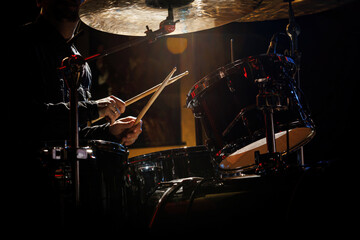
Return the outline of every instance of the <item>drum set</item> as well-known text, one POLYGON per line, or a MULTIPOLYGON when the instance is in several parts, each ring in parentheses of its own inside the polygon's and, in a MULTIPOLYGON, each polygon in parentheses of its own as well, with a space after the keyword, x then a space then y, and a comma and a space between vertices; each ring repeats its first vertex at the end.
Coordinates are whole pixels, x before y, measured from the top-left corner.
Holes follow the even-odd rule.
MULTIPOLYGON (((146 36, 79 61, 78 56, 67 59, 61 68, 69 72, 67 79, 76 90, 78 73, 85 62, 134 46, 148 40, 153 41, 168 34, 184 34, 211 28, 235 21, 243 22, 290 18, 286 31, 291 43, 289 56, 278 54, 276 50, 278 32, 272 39, 267 53, 237 60, 217 69, 196 82, 188 92, 186 105, 200 121, 208 140, 205 145, 172 149, 128 158, 128 149, 119 143, 100 140, 82 141, 78 139, 77 130, 76 96, 73 98, 71 119, 72 135, 69 146, 48 143, 41 151, 41 162, 51 178, 63 204, 62 218, 65 225, 73 216, 70 211, 80 212, 81 220, 87 224, 106 225, 125 232, 129 228, 152 232, 166 232, 170 230, 195 231, 214 229, 237 228, 244 225, 275 221, 279 224, 286 222, 289 216, 289 207, 294 187, 303 171, 301 158, 292 159, 290 153, 301 153, 300 149, 315 136, 315 126, 299 85, 300 52, 297 46, 297 37, 300 31, 294 17, 326 10, 338 6, 338 1, 235 1, 205 1, 195 0, 173 1, 167 0, 109 1, 86 0, 80 8, 80 17, 85 24, 102 31, 119 34, 138 36, 146 29, 146 36), (149 19, 161 24, 158 30, 152 32, 149 19)), ((168 83, 164 83, 152 89, 154 95, 168 83)))

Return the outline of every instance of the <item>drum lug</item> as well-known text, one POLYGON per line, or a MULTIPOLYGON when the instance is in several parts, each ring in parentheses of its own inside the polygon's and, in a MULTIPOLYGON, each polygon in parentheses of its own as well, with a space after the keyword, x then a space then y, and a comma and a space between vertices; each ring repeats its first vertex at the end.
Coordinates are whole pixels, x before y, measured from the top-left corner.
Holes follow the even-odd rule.
POLYGON ((267 108, 273 109, 279 111, 284 110, 288 110, 289 100, 288 98, 281 95, 281 94, 276 93, 262 92, 264 93, 259 93, 256 97, 257 106, 258 106, 260 110, 267 108))
POLYGON ((281 155, 279 152, 271 153, 260 154, 260 152, 256 150, 255 155, 255 163, 257 167, 255 171, 256 174, 265 175, 277 175, 283 173, 286 167, 283 160, 281 155))

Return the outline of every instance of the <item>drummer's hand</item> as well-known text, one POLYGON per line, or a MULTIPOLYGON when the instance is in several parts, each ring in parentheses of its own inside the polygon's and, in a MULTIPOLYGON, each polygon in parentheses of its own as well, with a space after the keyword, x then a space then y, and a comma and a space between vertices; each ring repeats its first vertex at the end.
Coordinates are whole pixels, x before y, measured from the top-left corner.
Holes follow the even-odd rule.
POLYGON ((100 118, 104 118, 104 117, 111 123, 109 124, 113 124, 116 120, 125 110, 125 103, 121 100, 118 98, 114 96, 110 96, 96 101, 98 107, 99 117, 100 118))
POLYGON ((134 124, 137 118, 133 117, 127 117, 116 120, 113 124, 109 125, 109 130, 111 134, 117 137, 123 145, 128 146, 134 143, 135 142, 142 131, 142 122, 141 120, 139 124, 135 125, 134 124))

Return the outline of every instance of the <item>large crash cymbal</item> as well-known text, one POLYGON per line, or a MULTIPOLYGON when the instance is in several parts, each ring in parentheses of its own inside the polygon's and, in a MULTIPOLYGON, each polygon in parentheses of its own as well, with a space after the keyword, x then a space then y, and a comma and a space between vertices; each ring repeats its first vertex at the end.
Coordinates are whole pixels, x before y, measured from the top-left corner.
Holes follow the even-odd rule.
MULTIPOLYGON (((244 16, 238 19, 237 22, 247 22, 264 21, 271 20, 286 19, 290 17, 288 12, 289 6, 288 2, 284 2, 284 0, 263 0, 259 6, 255 10, 244 16)), ((292 5, 294 12, 294 16, 300 16, 313 14, 321 12, 335 8, 354 0, 296 0, 292 1, 292 5)))
MULTIPOLYGON (((168 15, 167 4, 167 0, 87 0, 80 6, 80 18, 84 23, 93 28, 105 32, 122 35, 137 36, 145 36, 146 25, 155 32, 159 27, 159 23, 166 19, 168 15)), ((176 25, 176 30, 171 34, 178 34, 194 32, 212 28, 232 22, 245 16, 253 11, 258 7, 262 0, 171 0, 173 9, 174 20, 181 20, 176 25)))

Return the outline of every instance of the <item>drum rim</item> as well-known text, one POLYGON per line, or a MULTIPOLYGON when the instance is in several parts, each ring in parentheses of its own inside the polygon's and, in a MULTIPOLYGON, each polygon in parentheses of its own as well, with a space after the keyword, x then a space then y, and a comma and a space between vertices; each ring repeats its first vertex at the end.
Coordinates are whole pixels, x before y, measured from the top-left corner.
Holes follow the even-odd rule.
POLYGON ((264 57, 278 57, 281 61, 285 61, 292 64, 295 64, 293 58, 280 54, 260 54, 258 55, 245 57, 245 58, 238 59, 232 62, 220 67, 206 75, 194 84, 191 88, 187 95, 186 104, 187 108, 194 108, 194 104, 197 100, 204 92, 208 88, 216 82, 228 75, 229 71, 241 64, 245 64, 254 59, 258 59, 264 57), (193 92, 195 96, 192 96, 193 92), (282 60, 281 58, 286 58, 282 60))
POLYGON ((229 70, 241 64, 246 62, 245 59, 238 59, 231 63, 229 63, 211 72, 202 78, 193 85, 187 95, 186 104, 186 106, 190 109, 193 104, 193 102, 197 100, 205 90, 216 82, 225 77, 228 75, 229 70), (192 93, 195 93, 195 97, 191 97, 192 93))
MULTIPOLYGON (((218 156, 212 156, 212 158, 216 166, 216 169, 221 173, 225 174, 225 175, 229 174, 233 174, 242 173, 249 171, 254 170, 256 166, 256 164, 252 164, 244 166, 233 168, 224 168, 220 167, 220 163, 225 159, 220 159, 224 156, 229 157, 227 156, 229 156, 238 150, 239 150, 246 147, 255 142, 265 138, 259 135, 258 138, 250 142, 245 143, 236 150, 231 152, 232 153, 226 153, 226 148, 232 148, 236 147, 231 145, 235 145, 238 143, 230 143, 224 146, 221 150, 217 151, 218 156), (224 155, 220 154, 224 152, 224 155)), ((310 130, 310 132, 306 138, 303 141, 289 149, 289 151, 280 152, 283 157, 289 153, 290 153, 294 152, 311 141, 314 137, 316 135, 316 131, 315 127, 311 127, 298 125, 292 125, 295 127, 288 129, 291 130, 302 128, 306 128, 310 130)), ((283 131, 285 130, 281 130, 277 132, 276 133, 284 132, 283 131)))
MULTIPOLYGON (((80 142, 80 148, 94 148, 97 150, 106 150, 110 152, 114 152, 117 153, 122 152, 127 153, 129 152, 127 148, 121 144, 116 142, 103 140, 97 140, 81 139, 80 142)), ((50 141, 42 141, 40 149, 60 148, 67 149, 68 147, 66 143, 66 140, 52 140, 50 141)))
POLYGON ((128 159, 128 163, 131 164, 136 164, 142 162, 151 160, 155 158, 164 157, 168 155, 175 156, 177 156, 176 153, 181 153, 190 154, 194 153, 207 151, 210 155, 210 152, 207 147, 208 146, 203 145, 199 145, 197 146, 187 146, 178 148, 168 149, 166 150, 153 152, 141 155, 136 156, 128 159))

